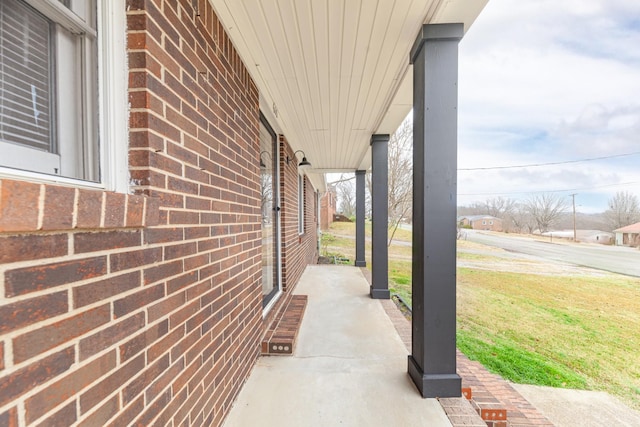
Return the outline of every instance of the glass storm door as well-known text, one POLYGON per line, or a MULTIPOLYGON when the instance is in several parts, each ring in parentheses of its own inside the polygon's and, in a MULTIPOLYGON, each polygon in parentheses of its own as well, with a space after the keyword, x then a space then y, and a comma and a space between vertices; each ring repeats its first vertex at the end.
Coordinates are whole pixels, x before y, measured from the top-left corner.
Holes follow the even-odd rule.
POLYGON ((263 308, 267 306, 279 292, 280 288, 279 216, 278 193, 278 156, 276 135, 264 117, 260 115, 260 165, 261 187, 261 213, 262 235, 262 278, 263 308))

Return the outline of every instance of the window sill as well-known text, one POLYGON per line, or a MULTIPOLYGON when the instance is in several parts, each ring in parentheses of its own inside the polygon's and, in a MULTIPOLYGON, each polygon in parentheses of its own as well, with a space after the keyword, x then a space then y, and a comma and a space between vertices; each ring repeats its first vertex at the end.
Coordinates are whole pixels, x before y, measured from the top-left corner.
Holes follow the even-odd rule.
POLYGON ((146 196, 117 193, 109 191, 71 187, 6 179, 0 179, 0 233, 98 229, 138 228, 159 224, 159 205, 157 201, 146 196))

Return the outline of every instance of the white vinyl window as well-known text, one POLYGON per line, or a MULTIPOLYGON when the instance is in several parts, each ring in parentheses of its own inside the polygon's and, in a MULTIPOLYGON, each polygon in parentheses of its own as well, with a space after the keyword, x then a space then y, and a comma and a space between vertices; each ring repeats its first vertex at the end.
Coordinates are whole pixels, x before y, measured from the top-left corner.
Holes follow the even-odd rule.
POLYGON ((304 231, 304 178, 302 174, 298 174, 298 233, 303 235, 304 231))
MULTIPOLYGON (((123 0, 0 0, 0 153, 0 168, 55 176, 98 183, 106 177, 101 176, 102 156, 113 157, 101 145, 100 121, 98 99, 103 102, 114 101, 112 94, 100 92, 99 77, 113 76, 100 70, 100 66, 115 60, 121 69, 120 78, 125 71, 124 28, 124 9, 115 14, 116 7, 124 8, 123 0), (105 43, 101 46, 97 36, 99 23, 119 24, 123 35, 111 36, 118 33, 118 27, 104 28, 109 34, 103 36, 105 43)), ((117 124, 126 130, 126 115, 122 123, 117 124)), ((123 103, 116 108, 127 111, 123 103)), ((120 83, 121 91, 127 87, 120 83)))

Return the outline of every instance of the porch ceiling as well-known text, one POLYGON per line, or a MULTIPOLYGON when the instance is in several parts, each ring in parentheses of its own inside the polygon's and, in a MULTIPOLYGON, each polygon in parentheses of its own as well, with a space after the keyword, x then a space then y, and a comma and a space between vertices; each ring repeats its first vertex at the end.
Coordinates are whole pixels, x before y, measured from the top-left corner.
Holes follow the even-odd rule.
POLYGON ((412 75, 408 57, 410 49, 423 23, 440 23, 463 22, 467 30, 489 0, 210 0, 260 91, 262 110, 278 133, 286 136, 293 149, 303 150, 314 167, 306 173, 317 174, 370 169, 369 141, 372 134, 394 132, 412 107, 412 75))

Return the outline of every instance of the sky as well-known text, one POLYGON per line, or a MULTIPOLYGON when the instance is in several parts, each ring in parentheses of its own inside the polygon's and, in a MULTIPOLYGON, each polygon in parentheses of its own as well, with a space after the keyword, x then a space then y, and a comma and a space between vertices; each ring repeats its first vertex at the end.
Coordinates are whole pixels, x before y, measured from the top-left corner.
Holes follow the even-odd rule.
POLYGON ((577 211, 587 213, 604 212, 608 201, 617 191, 627 191, 640 197, 640 0, 489 0, 488 4, 460 43, 459 64, 458 205, 465 205, 495 197, 526 199, 532 192, 553 191, 570 199, 570 194, 576 193, 577 211), (469 169, 566 162, 612 156, 619 156, 606 159, 533 167, 473 170, 469 169))

